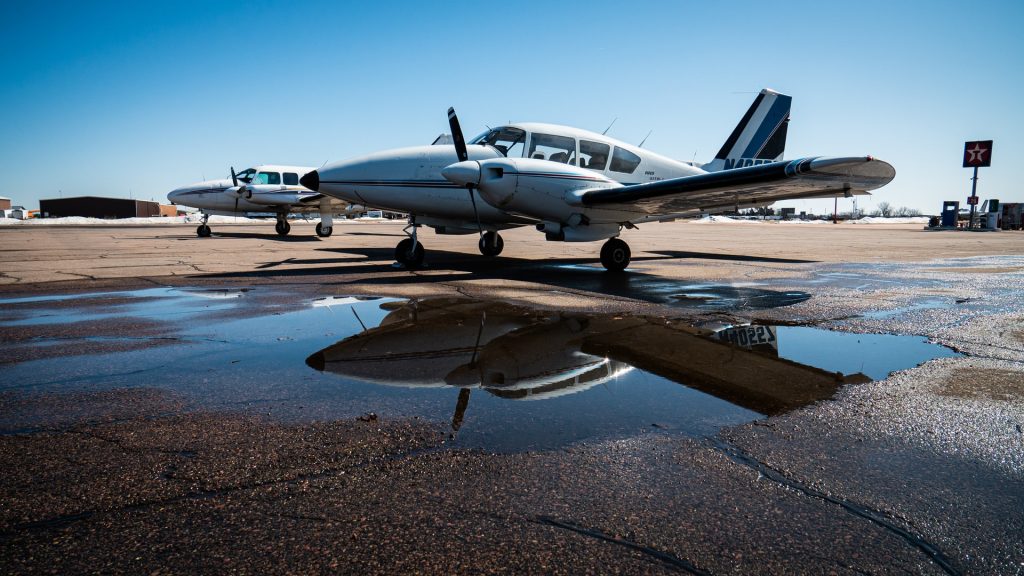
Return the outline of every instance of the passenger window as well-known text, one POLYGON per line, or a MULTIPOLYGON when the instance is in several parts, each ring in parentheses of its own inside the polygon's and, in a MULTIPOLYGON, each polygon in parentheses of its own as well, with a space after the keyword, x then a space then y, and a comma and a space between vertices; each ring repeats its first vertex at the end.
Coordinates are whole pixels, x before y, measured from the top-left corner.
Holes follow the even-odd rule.
POLYGON ((575 156, 575 151, 576 147, 574 138, 561 136, 537 133, 533 133, 528 157, 533 158, 542 158, 551 161, 562 163, 568 163, 570 159, 575 156))
POLYGON ((640 157, 633 153, 619 147, 615 147, 613 157, 610 166, 610 170, 622 173, 633 173, 641 162, 640 157))
POLYGON ((285 185, 298 185, 299 179, 297 173, 284 173, 283 180, 285 185))
POLYGON ((254 183, 259 184, 281 185, 281 178, 280 173, 272 172, 259 172, 255 179, 254 183))
POLYGON ((580 140, 580 157, 579 166, 598 171, 604 171, 610 151, 610 146, 606 144, 584 140, 580 140))

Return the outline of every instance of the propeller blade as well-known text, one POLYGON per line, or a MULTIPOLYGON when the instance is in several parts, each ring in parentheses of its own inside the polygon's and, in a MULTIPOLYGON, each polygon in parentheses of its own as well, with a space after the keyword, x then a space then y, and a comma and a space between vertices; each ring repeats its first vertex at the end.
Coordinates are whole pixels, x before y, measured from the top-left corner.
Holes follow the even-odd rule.
POLYGON ((231 172, 231 177, 233 185, 233 186, 238 186, 238 182, 236 174, 234 169, 233 166, 230 168, 231 172))
POLYGON ((449 107, 448 116, 450 129, 458 158, 459 162, 468 160, 468 151, 460 125, 457 116, 453 107, 449 107))
POLYGON ((467 186, 473 209, 474 213, 478 227, 478 231, 482 238, 483 234, 482 227, 475 200, 474 189, 472 185, 467 186))

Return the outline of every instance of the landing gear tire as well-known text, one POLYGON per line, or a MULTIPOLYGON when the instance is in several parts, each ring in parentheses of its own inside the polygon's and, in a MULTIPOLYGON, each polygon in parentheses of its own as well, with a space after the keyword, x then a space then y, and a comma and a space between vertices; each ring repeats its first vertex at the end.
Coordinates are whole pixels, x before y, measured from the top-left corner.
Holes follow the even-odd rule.
POLYGON ((479 250, 484 256, 491 257, 497 256, 502 252, 504 244, 503 240, 497 232, 489 231, 482 235, 479 242, 479 250))
POLYGON ((329 227, 323 227, 321 222, 316 225, 316 232, 317 236, 322 237, 330 237, 332 233, 332 227, 328 226, 329 227))
POLYGON ((425 253, 422 243, 416 242, 414 250, 413 246, 414 242, 411 238, 407 238, 398 244, 395 251, 395 260, 409 268, 419 268, 424 261, 425 253))
POLYGON ((617 238, 610 238, 602 247, 600 257, 602 265, 610 272, 622 272, 629 264, 631 257, 631 253, 627 243, 617 238))
POLYGON ((210 237, 212 232, 210 227, 206 224, 202 224, 197 227, 196 233, 200 237, 210 237))
POLYGON ((290 231, 290 224, 286 221, 282 220, 278 220, 275 226, 276 231, 278 235, 284 236, 288 235, 290 231))

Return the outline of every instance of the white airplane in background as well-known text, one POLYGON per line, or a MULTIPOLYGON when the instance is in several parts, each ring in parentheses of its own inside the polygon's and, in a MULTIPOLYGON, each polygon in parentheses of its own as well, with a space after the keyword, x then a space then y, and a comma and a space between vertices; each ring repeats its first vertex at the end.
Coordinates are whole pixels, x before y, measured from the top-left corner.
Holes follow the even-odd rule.
POLYGON ((311 167, 276 165, 263 165, 247 169, 238 174, 231 170, 231 179, 203 181, 176 189, 168 194, 168 199, 171 203, 197 208, 203 213, 203 221, 196 230, 199 237, 208 237, 212 234, 208 222, 210 214, 225 215, 235 215, 247 212, 277 212, 276 232, 280 235, 287 235, 291 229, 286 217, 290 213, 304 213, 319 212, 322 221, 316 225, 316 234, 321 237, 328 237, 332 234, 333 214, 346 214, 362 210, 362 208, 326 195, 312 191, 299 184, 300 176, 315 169, 311 167))
POLYGON ((410 214, 409 237, 396 247, 396 260, 412 268, 422 264, 425 252, 416 234, 423 224, 442 234, 480 233, 479 249, 485 256, 499 255, 504 244, 497 231, 532 224, 551 241, 606 241, 601 250, 601 262, 609 271, 621 271, 630 263, 630 247, 618 237, 623 228, 635 228, 637 224, 763 206, 785 199, 848 197, 882 187, 896 176, 892 166, 869 156, 837 158, 814 157, 782 162, 791 98, 768 89, 762 90, 713 160, 702 166, 674 160, 599 134, 566 126, 532 123, 511 124, 490 130, 466 144, 453 109, 448 112, 454 146, 440 145, 390 150, 328 165, 303 176, 300 181, 305 187, 351 202, 410 214))

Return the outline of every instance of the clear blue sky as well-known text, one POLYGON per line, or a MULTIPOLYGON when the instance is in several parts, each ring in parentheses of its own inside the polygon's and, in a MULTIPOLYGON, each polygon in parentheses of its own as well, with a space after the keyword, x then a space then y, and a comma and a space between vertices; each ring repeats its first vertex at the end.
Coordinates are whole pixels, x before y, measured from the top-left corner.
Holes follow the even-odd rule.
MULTIPOLYGON (((786 156, 872 154, 896 165, 898 179, 860 206, 870 210, 879 200, 938 213, 942 199, 963 199, 969 191, 969 170, 959 167, 965 139, 995 139, 993 167, 981 170, 980 195, 1024 202, 1017 159, 1024 157, 1024 2, 889 2, 517 2, 513 3, 345 2, 6 2, 0 29, 0 167, 5 176, 0 194, 34 209, 40 197, 94 194, 163 200, 172 188, 261 162, 315 165, 391 147, 428 143, 447 129, 445 109, 454 104, 467 134, 510 120, 555 122, 601 131, 617 116, 611 135, 636 144, 653 128, 645 147, 673 157, 706 161, 712 157, 761 87, 771 87, 795 97, 786 156)), ((822 211, 830 201, 782 203, 822 211)))

